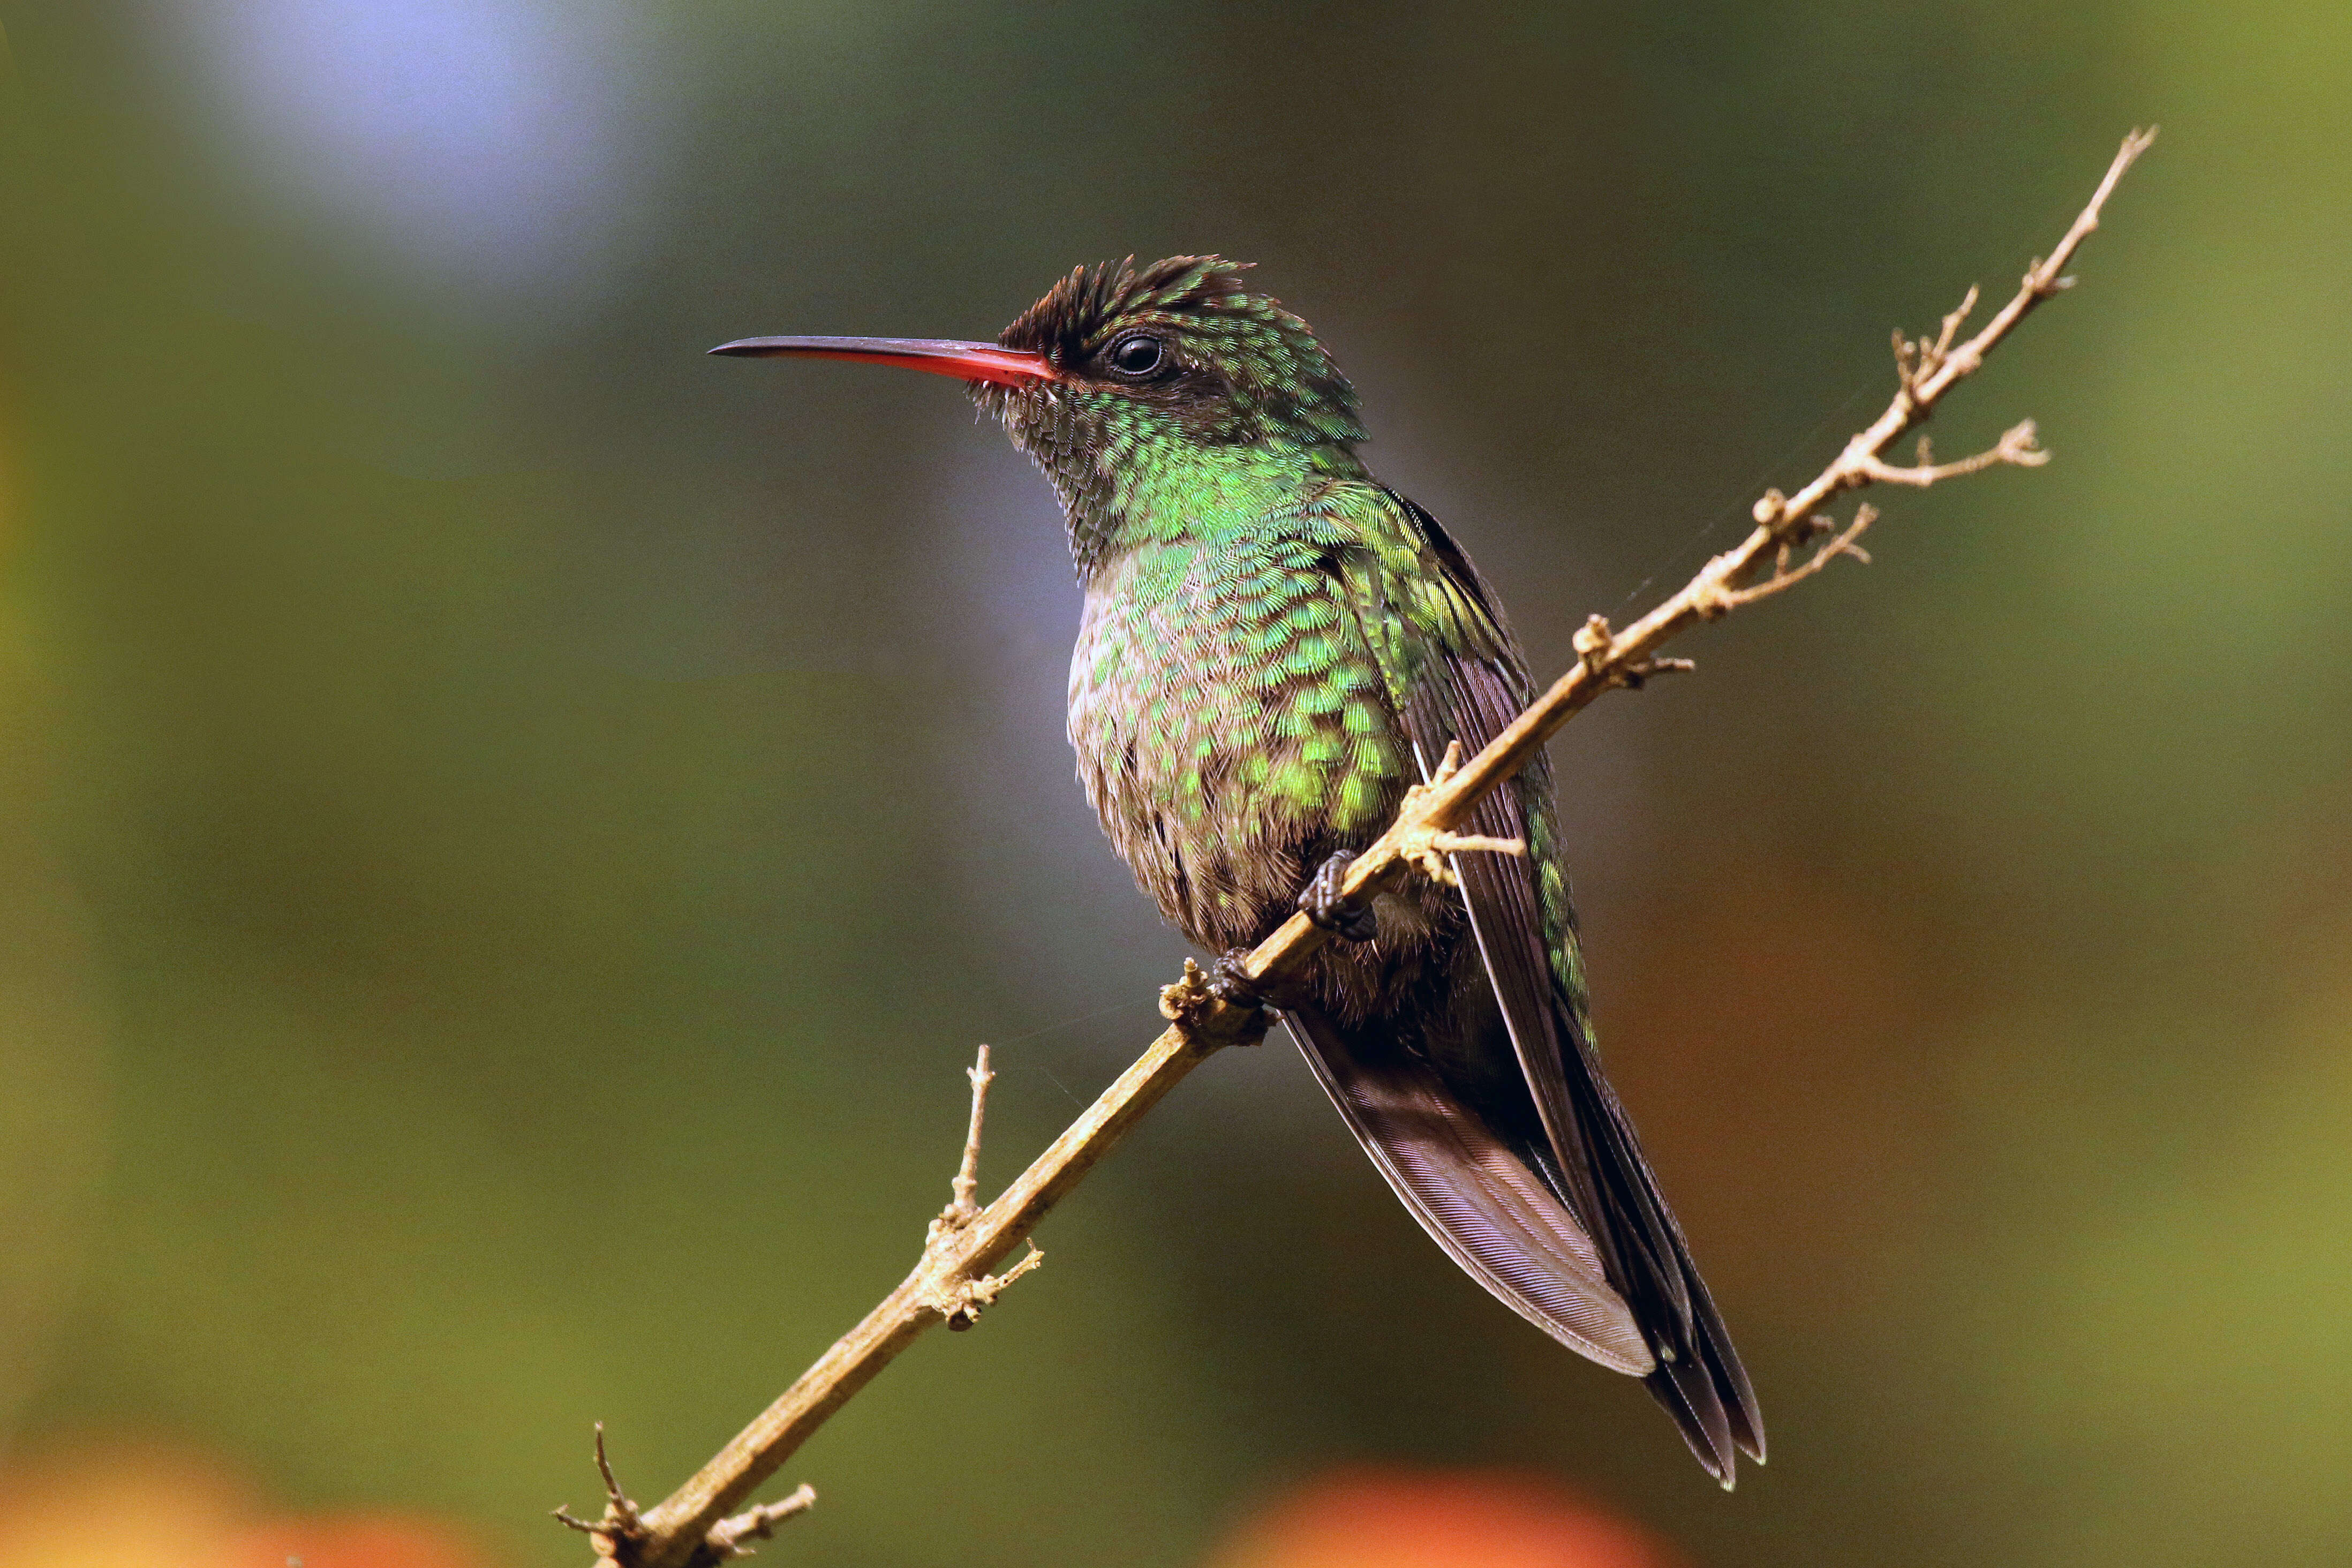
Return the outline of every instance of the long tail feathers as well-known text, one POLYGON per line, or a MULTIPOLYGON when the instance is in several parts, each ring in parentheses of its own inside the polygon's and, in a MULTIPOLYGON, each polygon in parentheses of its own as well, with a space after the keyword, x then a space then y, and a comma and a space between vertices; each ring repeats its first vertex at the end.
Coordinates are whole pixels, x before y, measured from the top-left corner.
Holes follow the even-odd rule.
POLYGON ((1513 1310, 1559 1342, 1607 1367, 1633 1375, 1652 1374, 1657 1364, 1629 1307, 1606 1280, 1591 1239, 1545 1186, 1476 1116, 1459 1105, 1428 1068, 1397 1052, 1374 1059, 1355 1049, 1330 1019, 1310 1007, 1287 1011, 1292 1034, 1350 1129, 1405 1205, 1458 1264, 1513 1310))
POLYGON ((1564 1184, 1539 1153, 1532 1164, 1454 1095, 1428 1065, 1402 1051, 1361 1047, 1322 1012, 1296 1005, 1286 1012, 1293 1036, 1349 1126, 1406 1207, 1456 1263, 1515 1311, 1560 1342, 1606 1367, 1640 1377, 1675 1421, 1702 1467, 1729 1489, 1739 1450, 1761 1463, 1765 1446, 1752 1392, 1709 1295, 1674 1226, 1669 1226, 1670 1267, 1684 1284, 1689 1315, 1670 1309, 1667 1321, 1644 1324, 1608 1279, 1600 1250, 1559 1192, 1564 1184))

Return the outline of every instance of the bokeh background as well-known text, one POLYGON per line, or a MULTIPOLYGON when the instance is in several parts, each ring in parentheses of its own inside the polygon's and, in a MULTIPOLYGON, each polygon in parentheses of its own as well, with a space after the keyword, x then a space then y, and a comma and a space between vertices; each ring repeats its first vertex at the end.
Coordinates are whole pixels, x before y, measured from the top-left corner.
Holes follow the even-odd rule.
POLYGON ((1227 1056, 1188 1083, 1043 1231, 1051 1261, 971 1333, 922 1342, 791 1464, 824 1499, 770 1553, 809 1565, 1349 1563, 1505 1562, 1495 1521, 1582 1510, 1631 1557, 1559 1549, 1540 1564, 2322 1564, 2352 1552, 2352 537, 2351 10, 2332 0, 1307 6, 497 0, 86 0, 7 5, 0 121, 0 1418, 16 1498, 100 1498, 114 1565, 145 1509, 186 1564, 229 1527, 393 1519, 374 1563, 578 1564, 545 1509, 593 1506, 592 1420, 641 1497, 667 1492, 901 1274, 946 1190, 975 1041, 999 1054, 987 1177, 1002 1181, 1141 1046, 1181 954, 1102 843, 1069 773, 1060 700, 1077 603, 1050 493, 949 384, 863 368, 705 360, 711 342, 778 331, 989 337, 1075 260, 1217 249, 1315 321, 1366 395, 1376 468, 1444 518, 1498 584, 1542 670, 1588 612, 1631 613, 1733 539, 1756 492, 1806 478, 1889 394, 1888 328, 1930 326, 1972 279, 1999 295, 2071 217, 2131 124, 2166 127, 2080 262, 2081 289, 2032 322, 1937 421, 1946 455, 2035 415, 2055 462, 1882 502, 1875 558, 1694 638, 1699 674, 1601 704, 1557 742, 1604 1046, 1762 1391, 1774 1462, 1719 1495, 1638 1387, 1560 1352, 1457 1275, 1389 1197, 1286 1045, 1227 1056), (1286 1519, 1384 1519, 1372 1496, 1427 1526, 1286 1547, 1286 1519))

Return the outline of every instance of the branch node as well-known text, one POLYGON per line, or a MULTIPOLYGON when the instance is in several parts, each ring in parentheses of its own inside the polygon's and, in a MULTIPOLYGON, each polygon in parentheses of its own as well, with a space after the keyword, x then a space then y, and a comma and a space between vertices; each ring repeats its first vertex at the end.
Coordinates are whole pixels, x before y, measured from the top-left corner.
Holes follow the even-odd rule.
POLYGON ((1713 621, 1720 618, 1746 601, 1738 597, 1740 591, 1731 587, 1732 575, 1744 570, 1746 565, 1737 552, 1713 557, 1685 589, 1693 610, 1704 621, 1713 621))
POLYGON ((1606 617, 1593 614, 1571 637, 1571 644, 1585 668, 1592 678, 1610 685, 1626 684, 1626 673, 1613 631, 1606 617))
MULTIPOLYGON (((1450 742, 1446 752, 1425 783, 1409 786, 1400 808, 1394 833, 1397 859, 1436 885, 1453 887, 1460 885, 1450 858, 1462 854, 1482 852, 1525 856, 1527 847, 1524 839, 1455 833, 1428 819, 1431 801, 1460 771, 1463 751, 1459 739, 1450 742)), ((1606 628, 1606 622, 1595 616, 1591 623, 1606 628)))
POLYGON ((754 1555, 752 1549, 741 1543, 749 1539, 771 1540, 777 1525, 812 1509, 818 1497, 814 1488, 804 1482, 784 1499, 761 1505, 731 1517, 712 1527, 704 1539, 709 1552, 715 1561, 723 1563, 754 1555))
POLYGON ((1171 1022, 1190 1030, 1205 1009, 1214 1005, 1216 1000, 1209 986, 1206 974, 1195 960, 1189 956, 1184 961, 1182 976, 1177 983, 1161 987, 1158 1005, 1160 1015, 1171 1022))
POLYGON ((944 1282, 933 1292, 930 1302, 951 1331, 968 1331, 985 1309, 992 1306, 1011 1283, 1043 1265, 1044 1254, 1032 1241, 1027 1255, 1002 1275, 982 1274, 977 1278, 957 1277, 944 1282))
POLYGON ((1949 358, 1954 338, 1979 300, 1979 289, 1972 284, 1958 307, 1944 316, 1938 333, 1932 342, 1924 337, 1915 341, 1905 341, 1899 329, 1895 333, 1895 353, 1900 391, 1897 398, 1923 410, 1928 400, 1922 393, 1922 384, 1942 368, 1949 358))
POLYGON ((594 1458, 608 1498, 604 1516, 593 1521, 574 1517, 565 1506, 551 1510, 552 1517, 568 1528, 596 1537, 600 1556, 626 1564, 635 1562, 635 1546, 649 1538, 650 1533, 636 1505, 625 1495, 615 1477, 607 1454, 604 1424, 599 1422, 594 1425, 594 1458))
POLYGON ((1754 503, 1752 513, 1755 522, 1769 528, 1779 522, 1787 499, 1778 489, 1769 489, 1754 503))
POLYGON ((1161 987, 1158 1005, 1160 1013, 1194 1043, 1195 1047, 1205 1051, 1222 1044, 1254 1045, 1262 1040, 1270 1021, 1263 1008, 1229 1003, 1219 994, 1212 976, 1192 957, 1185 958, 1182 976, 1177 983, 1161 987))
MULTIPOLYGON (((1723 583, 1721 573, 1706 580, 1706 597, 1699 603, 1699 613, 1706 619, 1769 597, 1815 574, 1839 556, 1849 556, 1866 565, 1871 556, 1853 542, 1879 518, 1876 510, 1866 503, 1858 505, 1853 523, 1817 548, 1802 563, 1790 566, 1788 547, 1784 544, 1772 574, 1763 582, 1748 588, 1730 588, 1723 583)), ((1826 532, 1835 524, 1812 518, 1826 532)))
MULTIPOLYGON (((2052 266, 2037 256, 2022 280, 2022 287, 2038 298, 2049 298, 2074 287, 2074 278, 2056 275, 2052 266)), ((2095 221, 2089 226, 2095 227, 2095 221)))
MULTIPOLYGON (((1606 618, 1594 614, 1570 639, 1583 668, 1596 679, 1608 686, 1639 689, 1650 675, 1694 668, 1689 660, 1642 660, 1628 658, 1606 618)), ((1781 500, 1775 490, 1766 497, 1778 509, 1781 500)), ((1466 845, 1472 848, 1493 848, 1493 844, 1466 845)), ((1758 502, 1759 516, 1766 502, 1758 502)))

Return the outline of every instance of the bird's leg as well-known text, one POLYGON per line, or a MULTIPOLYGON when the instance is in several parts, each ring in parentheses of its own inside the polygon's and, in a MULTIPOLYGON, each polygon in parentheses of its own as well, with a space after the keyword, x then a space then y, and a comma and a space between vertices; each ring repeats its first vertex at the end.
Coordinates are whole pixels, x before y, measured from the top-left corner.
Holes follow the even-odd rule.
POLYGON ((1297 901, 1297 907, 1316 925, 1350 942, 1372 941, 1378 934, 1376 913, 1370 906, 1354 904, 1341 890, 1345 874, 1356 853, 1340 849, 1325 861, 1297 901))
MULTIPOLYGON (((1377 919, 1370 906, 1355 904, 1342 890, 1346 871, 1356 857, 1352 851, 1340 850, 1328 857, 1297 900, 1297 908, 1318 926, 1350 942, 1370 941, 1378 935, 1377 919)), ((1284 1004, 1282 994, 1248 974, 1245 965, 1251 950, 1238 947, 1228 950, 1211 967, 1206 986, 1215 997, 1230 1005, 1265 1010, 1280 1010, 1284 1004)))

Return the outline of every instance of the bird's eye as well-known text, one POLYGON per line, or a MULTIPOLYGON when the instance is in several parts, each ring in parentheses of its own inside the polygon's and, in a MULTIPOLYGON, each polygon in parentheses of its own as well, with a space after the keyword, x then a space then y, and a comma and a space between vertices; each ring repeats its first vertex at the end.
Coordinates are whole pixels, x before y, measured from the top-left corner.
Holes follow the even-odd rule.
POLYGON ((1166 353, 1160 339, 1146 333, 1136 333, 1124 338, 1112 346, 1107 357, 1110 368, 1119 375, 1131 378, 1146 377, 1160 368, 1166 353))

